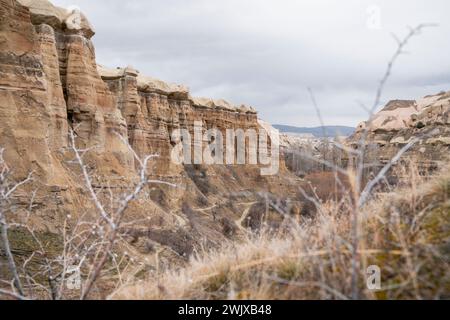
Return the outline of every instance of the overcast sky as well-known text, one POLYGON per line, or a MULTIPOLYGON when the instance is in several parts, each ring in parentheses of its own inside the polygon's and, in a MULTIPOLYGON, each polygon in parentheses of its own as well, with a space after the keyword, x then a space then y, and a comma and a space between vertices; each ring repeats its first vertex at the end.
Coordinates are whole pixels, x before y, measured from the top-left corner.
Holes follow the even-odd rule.
POLYGON ((326 125, 355 125, 368 117, 358 103, 372 104, 377 84, 385 69, 386 64, 396 48, 391 32, 402 38, 408 31, 407 26, 414 26, 420 23, 439 23, 439 27, 427 29, 419 36, 411 40, 407 48, 410 53, 402 56, 396 65, 383 97, 384 102, 393 99, 412 99, 450 89, 450 0, 398 0, 392 1, 340 0, 189 0, 53 0, 54 4, 62 6, 77 5, 88 17, 97 32, 93 40, 96 47, 98 63, 111 67, 132 65, 143 73, 166 81, 185 84, 190 88, 193 95, 227 99, 236 104, 244 103, 256 107, 261 118, 275 124, 306 126, 320 125, 306 88, 313 88, 326 125))

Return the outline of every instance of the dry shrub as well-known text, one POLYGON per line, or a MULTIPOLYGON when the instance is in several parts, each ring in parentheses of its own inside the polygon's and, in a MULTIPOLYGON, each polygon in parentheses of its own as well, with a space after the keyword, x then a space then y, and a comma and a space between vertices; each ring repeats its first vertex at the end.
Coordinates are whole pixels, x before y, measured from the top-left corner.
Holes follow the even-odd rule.
MULTIPOLYGON (((185 268, 150 275, 143 282, 122 288, 110 297, 117 299, 350 299, 353 293, 352 282, 352 232, 351 203, 328 201, 318 208, 317 217, 299 224, 293 222, 285 233, 276 235, 268 231, 259 233, 238 244, 228 244, 219 250, 200 254, 192 258, 185 268)), ((414 185, 389 193, 381 193, 372 197, 371 201, 360 212, 361 229, 358 250, 360 261, 358 266, 357 281, 358 296, 363 299, 427 299, 450 298, 449 240, 450 236, 450 174, 445 170, 428 182, 418 181, 419 177, 414 175, 414 185), (382 290, 372 291, 367 289, 367 268, 372 264, 381 268, 382 290)))

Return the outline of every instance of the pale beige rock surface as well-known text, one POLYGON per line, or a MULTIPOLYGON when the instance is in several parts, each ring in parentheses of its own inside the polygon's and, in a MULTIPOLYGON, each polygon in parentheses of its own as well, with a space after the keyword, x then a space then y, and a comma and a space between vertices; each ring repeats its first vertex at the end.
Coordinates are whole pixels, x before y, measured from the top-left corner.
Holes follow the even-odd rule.
POLYGON ((367 127, 369 122, 365 122, 359 125, 356 132, 347 142, 356 148, 366 128, 368 129, 368 134, 366 144, 370 146, 371 151, 368 155, 370 160, 379 159, 386 161, 391 158, 398 152, 400 148, 406 145, 415 138, 419 138, 419 142, 408 152, 408 155, 415 157, 417 162, 424 168, 437 168, 447 159, 450 154, 450 92, 442 92, 437 94, 431 95, 415 100, 398 100, 389 102, 383 109, 374 116, 371 125, 367 127))
MULTIPOLYGON (((373 132, 377 131, 392 132, 423 125, 443 124, 447 123, 450 110, 450 92, 443 92, 438 94, 429 96, 416 100, 397 100, 391 101, 380 111, 374 115, 370 124, 369 131, 373 132)), ((357 130, 361 131, 367 127, 368 122, 363 122, 358 126, 357 130)))
POLYGON ((29 8, 31 15, 31 19, 34 24, 47 24, 58 30, 65 29, 74 32, 80 32, 88 38, 91 38, 95 33, 94 29, 84 14, 75 6, 68 8, 63 8, 55 6, 49 1, 45 0, 18 0, 18 2, 28 8, 29 8))

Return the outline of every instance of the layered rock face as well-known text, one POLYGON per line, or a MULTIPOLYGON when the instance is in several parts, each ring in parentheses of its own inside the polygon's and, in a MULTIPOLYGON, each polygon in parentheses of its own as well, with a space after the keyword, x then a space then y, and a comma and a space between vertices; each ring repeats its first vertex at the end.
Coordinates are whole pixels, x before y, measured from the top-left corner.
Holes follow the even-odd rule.
MULTIPOLYGON (((138 71, 131 68, 108 70, 96 64, 94 47, 91 38, 95 33, 83 14, 79 25, 71 25, 72 13, 56 7, 46 0, 37 1, 23 0, 19 1, 3 0, 1 4, 2 15, 1 42, 1 79, 2 145, 8 150, 27 148, 27 152, 10 158, 22 158, 26 162, 35 162, 45 177, 51 172, 53 154, 68 146, 67 136, 69 126, 75 130, 79 147, 93 147, 97 155, 98 167, 102 168, 102 162, 112 162, 107 167, 114 167, 114 173, 127 176, 126 171, 133 171, 133 155, 119 138, 118 134, 128 139, 138 155, 159 154, 160 158, 155 171, 162 175, 172 174, 177 175, 176 168, 171 167, 169 156, 171 147, 170 132, 177 128, 192 128, 195 120, 203 122, 205 129, 216 128, 223 130, 231 128, 258 129, 256 110, 245 106, 235 107, 223 100, 215 101, 210 99, 192 98, 186 87, 168 84, 161 81, 140 75, 138 71)), ((30 169, 31 163, 23 163, 23 169, 30 169)))
POLYGON ((215 128, 221 131, 224 137, 227 129, 241 129, 245 130, 252 129, 258 131, 257 113, 253 108, 245 106, 236 107, 223 100, 216 101, 205 98, 192 98, 187 87, 167 83, 148 77, 143 76, 131 67, 112 69, 99 66, 98 70, 101 77, 108 85, 116 100, 116 106, 121 112, 126 120, 130 142, 134 149, 139 155, 152 154, 158 154, 156 172, 166 176, 170 173, 176 176, 178 168, 170 162, 171 134, 174 130, 183 128, 189 130, 193 137, 194 125, 196 121, 201 123, 204 130, 215 128))
POLYGON ((79 168, 73 161, 74 156, 70 149, 69 128, 74 131, 78 148, 88 150, 84 159, 94 181, 94 187, 100 192, 107 187, 120 195, 123 188, 131 185, 137 178, 135 151, 139 156, 159 154, 148 170, 155 177, 166 182, 174 182, 179 187, 149 186, 129 211, 132 218, 149 218, 152 224, 144 230, 136 230, 137 243, 152 241, 171 248, 183 256, 192 251, 194 244, 203 245, 203 239, 219 244, 226 237, 236 234, 249 208, 263 197, 259 192, 295 197, 297 191, 292 187, 293 179, 282 167, 281 174, 269 177, 262 177, 258 166, 211 166, 174 164, 170 157, 173 148, 172 131, 179 128, 187 129, 192 133, 195 122, 201 122, 204 131, 211 128, 218 128, 224 136, 227 129, 260 130, 256 110, 246 106, 234 106, 226 101, 192 97, 186 87, 167 83, 142 75, 132 67, 109 69, 96 65, 94 46, 91 39, 95 32, 83 14, 55 7, 47 0, 0 0, 0 147, 4 148, 6 161, 13 166, 15 178, 24 178, 33 170, 33 182, 22 188, 14 201, 18 206, 27 207, 32 190, 37 192, 34 200, 37 216, 35 224, 50 232, 60 233, 66 217, 93 211, 92 202, 84 187, 79 168), (128 140, 132 150, 122 139, 128 140))
MULTIPOLYGON (((15 1, 1 1, 2 17, 1 40, 1 87, 2 135, 2 144, 10 154, 15 149, 26 148, 28 151, 12 158, 34 162, 43 177, 50 177, 53 165, 51 159, 59 149, 67 147, 67 137, 69 125, 73 127, 81 145, 96 147, 98 153, 111 154, 119 164, 125 167, 132 167, 132 158, 124 144, 109 131, 113 129, 123 135, 127 135, 126 124, 107 86, 97 73, 93 46, 89 37, 94 34, 84 23, 79 30, 69 29, 61 17, 63 10, 54 7, 46 1, 22 1, 28 8, 15 1), (5 144, 6 139, 16 140, 5 144)), ((29 170, 31 166, 24 163, 23 168, 29 170)))
POLYGON ((54 152, 60 148, 67 146, 67 112, 59 73, 57 49, 53 29, 42 26, 36 27, 31 24, 31 15, 29 10, 15 1, 7 0, 1 0, 0 5, 1 15, 0 26, 0 136, 2 146, 7 149, 7 158, 13 159, 18 171, 23 172, 32 169, 36 170, 50 181, 53 177, 51 175, 51 167, 55 165, 54 152))
POLYGON ((374 116, 371 122, 365 122, 360 124, 355 134, 349 139, 349 143, 356 147, 366 128, 368 132, 367 141, 370 147, 369 157, 380 159, 384 162, 390 159, 397 153, 399 149, 406 145, 414 138, 420 138, 419 142, 411 148, 410 155, 416 158, 418 163, 422 165, 425 169, 430 168, 432 169, 440 165, 440 163, 448 157, 450 149, 450 92, 442 92, 438 94, 427 96, 417 100, 397 100, 389 102, 381 111, 374 116))

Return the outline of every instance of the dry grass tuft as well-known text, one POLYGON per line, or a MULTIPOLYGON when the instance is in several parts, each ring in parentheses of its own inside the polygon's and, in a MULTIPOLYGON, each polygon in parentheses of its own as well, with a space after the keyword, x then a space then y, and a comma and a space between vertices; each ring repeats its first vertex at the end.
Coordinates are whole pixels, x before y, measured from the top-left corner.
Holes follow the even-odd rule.
MULTIPOLYGON (((146 280, 121 289, 110 297, 114 299, 350 299, 352 295, 352 231, 351 204, 343 200, 336 202, 332 200, 321 205, 315 219, 298 224, 292 223, 282 235, 267 230, 238 244, 228 244, 219 250, 200 254, 192 258, 186 267, 180 270, 171 270, 149 276, 146 280)), ((413 171, 400 190, 376 195, 360 212, 361 231, 359 237, 358 296, 363 299, 427 299, 450 298, 450 270, 449 266, 450 248, 450 175, 448 169, 427 182, 413 171), (382 286, 381 290, 372 291, 367 289, 367 268, 372 264, 381 268, 382 286)))

